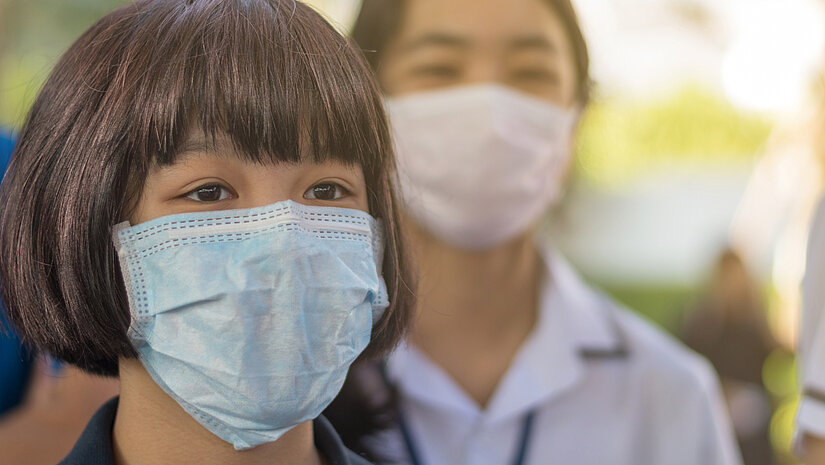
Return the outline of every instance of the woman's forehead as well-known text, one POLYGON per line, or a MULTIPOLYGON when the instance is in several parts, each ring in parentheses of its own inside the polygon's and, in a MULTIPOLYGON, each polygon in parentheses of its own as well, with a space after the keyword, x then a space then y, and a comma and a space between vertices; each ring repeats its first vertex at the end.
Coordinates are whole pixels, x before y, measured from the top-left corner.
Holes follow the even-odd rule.
POLYGON ((564 38, 564 26, 546 0, 510 0, 503 2, 496 0, 417 0, 407 2, 397 38, 399 47, 440 47, 463 48, 494 45, 514 48, 550 51, 559 48, 564 38))

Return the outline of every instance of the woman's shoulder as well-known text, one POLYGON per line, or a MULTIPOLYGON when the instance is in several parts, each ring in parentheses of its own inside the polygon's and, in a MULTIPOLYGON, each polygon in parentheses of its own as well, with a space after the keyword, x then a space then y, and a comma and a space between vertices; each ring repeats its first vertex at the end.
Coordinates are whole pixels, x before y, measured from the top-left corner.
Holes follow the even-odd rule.
POLYGON ((328 420, 322 415, 313 422, 314 438, 317 449, 326 457, 331 464, 338 465, 371 465, 368 461, 346 447, 342 441, 339 435, 328 420))
POLYGON ((663 329, 627 308, 581 278, 573 267, 556 251, 545 252, 545 259, 548 264, 551 278, 549 289, 554 289, 561 298, 561 302, 567 310, 564 322, 574 332, 592 333, 584 339, 602 339, 616 342, 628 363, 623 364, 626 373, 636 377, 640 375, 666 381, 686 383, 686 387, 698 387, 715 382, 715 376, 711 367, 705 360, 663 329), (606 333, 614 333, 609 338, 606 333))
MULTIPOLYGON (((114 456, 112 446, 112 429, 116 415, 119 397, 115 397, 106 403, 95 413, 71 451, 58 465, 114 465, 114 456)), ((313 423, 316 447, 328 459, 329 463, 336 465, 371 465, 367 461, 345 447, 332 425, 321 415, 313 423)))
POLYGON ((372 465, 372 464, 352 451, 348 450, 348 455, 347 457, 349 461, 349 465, 372 465))
POLYGON ((614 313, 617 325, 623 336, 632 359, 632 369, 634 375, 656 380, 681 390, 693 390, 704 391, 716 389, 717 381, 716 374, 708 361, 690 349, 674 336, 634 312, 615 303, 614 313))
POLYGON ((114 465, 114 456, 112 448, 112 428, 114 423, 119 397, 114 398, 103 404, 93 416, 70 452, 58 465, 114 465))

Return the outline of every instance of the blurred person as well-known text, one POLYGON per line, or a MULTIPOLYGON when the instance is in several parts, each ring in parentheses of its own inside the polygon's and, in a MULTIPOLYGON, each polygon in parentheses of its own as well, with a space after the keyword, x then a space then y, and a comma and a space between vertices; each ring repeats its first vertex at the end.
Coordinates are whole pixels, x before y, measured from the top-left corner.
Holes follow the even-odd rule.
MULTIPOLYGON (((33 104, 0 194, 0 285, 10 321, 27 344, 88 372, 120 378, 121 393, 96 412, 62 464, 320 464, 355 465, 367 463, 346 449, 321 412, 336 394, 356 357, 379 356, 399 341, 412 310, 411 277, 400 238, 392 183, 394 155, 380 94, 360 53, 307 5, 287 0, 141 0, 110 13, 85 32, 60 59, 33 104)), ((48 436, 27 430, 49 448, 48 436)))
POLYGON ((771 398, 762 381, 763 366, 771 353, 779 347, 770 330, 759 290, 742 260, 735 251, 728 249, 720 254, 707 292, 694 309, 690 311, 683 332, 683 338, 688 346, 707 358, 713 365, 721 379, 723 391, 745 465, 768 465, 775 462, 769 434, 769 428, 772 411, 771 398))
POLYGON ((374 419, 344 430, 363 432, 346 438, 352 446, 388 463, 423 465, 551 464, 684 465, 741 463, 714 373, 706 361, 583 282, 555 249, 536 240, 533 233, 540 216, 559 199, 569 169, 578 119, 589 98, 588 51, 569 0, 364 0, 351 36, 366 53, 383 89, 398 148, 400 185, 407 226, 420 271, 417 320, 406 345, 390 355, 385 366, 359 367, 343 394, 340 417, 330 413, 341 424, 358 417, 352 414, 352 399, 359 397, 374 419))
POLYGON ((797 360, 799 384, 802 396, 796 415, 796 451, 806 464, 815 465, 825 464, 825 319, 823 315, 825 311, 825 197, 823 197, 814 214, 809 236, 805 273, 802 284, 802 303, 797 360))
POLYGON ((813 100, 818 106, 807 125, 803 126, 805 136, 811 139, 810 145, 812 154, 816 159, 816 169, 811 169, 816 175, 818 190, 816 197, 818 202, 812 212, 808 226, 807 247, 801 289, 801 309, 798 321, 797 359, 797 385, 801 395, 795 418, 794 451, 807 465, 825 465, 825 319, 823 315, 825 311, 825 200, 822 189, 825 178, 825 133, 821 130, 825 122, 825 96, 822 92, 825 80, 820 76, 818 99, 813 100))

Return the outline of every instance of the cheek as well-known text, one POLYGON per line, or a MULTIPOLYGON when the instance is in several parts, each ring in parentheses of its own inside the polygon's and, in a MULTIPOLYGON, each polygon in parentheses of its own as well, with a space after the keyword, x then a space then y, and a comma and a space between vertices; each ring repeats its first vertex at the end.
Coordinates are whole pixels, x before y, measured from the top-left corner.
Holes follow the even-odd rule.
POLYGON ((145 197, 145 193, 136 198, 138 199, 132 202, 131 208, 127 210, 128 214, 127 218, 132 226, 148 221, 152 218, 152 211, 150 203, 145 197))
POLYGON ((520 91, 553 104, 563 107, 569 107, 571 103, 567 95, 566 87, 565 84, 549 86, 545 84, 532 84, 516 83, 511 86, 520 91))
POLYGON ((133 226, 146 222, 164 215, 151 205, 142 205, 140 203, 129 218, 129 223, 133 226))
POLYGON ((370 213, 369 203, 367 195, 365 193, 359 200, 357 207, 360 210, 370 213))
POLYGON ((351 193, 346 206, 348 208, 357 209, 365 212, 370 213, 370 205, 368 192, 366 187, 360 187, 351 193))
MULTIPOLYGON (((579 91, 579 86, 580 84, 575 69, 571 69, 569 73, 566 73, 563 82, 562 90, 564 99, 564 106, 569 107, 573 106, 576 103, 579 91)), ((584 82, 582 85, 586 85, 584 82)))
POLYGON ((576 57, 568 47, 564 52, 564 59, 560 67, 561 86, 566 106, 572 106, 577 100, 580 82, 576 57))
POLYGON ((381 181, 381 173, 377 170, 373 171, 359 166, 353 174, 354 181, 353 186, 352 197, 355 203, 354 208, 370 213, 370 191, 375 195, 380 195, 382 191, 381 181), (370 186, 366 181, 369 177, 373 181, 370 186))
POLYGON ((143 178, 143 182, 131 182, 127 189, 127 198, 126 207, 124 210, 126 218, 133 226, 150 220, 160 215, 158 214, 156 205, 159 201, 153 197, 152 193, 158 190, 160 168, 154 167, 145 173, 136 173, 135 177, 139 179, 143 178))
POLYGON ((403 83, 399 86, 398 82, 399 78, 398 76, 399 72, 394 68, 392 64, 387 65, 382 63, 379 68, 377 76, 379 84, 384 94, 388 96, 396 96, 399 92, 399 87, 403 89, 403 83))
POLYGON ((164 216, 180 212, 173 209, 167 205, 162 198, 152 194, 152 190, 148 188, 144 188, 137 201, 133 203, 134 207, 128 211, 127 219, 132 226, 164 216))

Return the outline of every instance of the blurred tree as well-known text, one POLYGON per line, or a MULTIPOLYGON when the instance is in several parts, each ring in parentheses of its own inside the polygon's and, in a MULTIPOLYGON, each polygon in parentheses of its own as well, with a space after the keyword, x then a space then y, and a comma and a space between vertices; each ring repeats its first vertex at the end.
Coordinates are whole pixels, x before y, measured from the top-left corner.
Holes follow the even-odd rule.
POLYGON ((70 2, 55 0, 26 1, 22 0, 0 0, 0 125, 19 126, 37 92, 51 68, 62 53, 73 41, 95 21, 109 11, 129 2, 125 0, 74 0, 70 2))
POLYGON ((577 169, 585 180, 609 184, 628 180, 650 168, 666 162, 681 161, 692 161, 698 164, 714 164, 733 161, 745 161, 754 159, 770 134, 772 123, 763 117, 740 110, 721 97, 697 87, 686 86, 681 90, 662 98, 645 101, 626 101, 619 98, 612 98, 595 101, 584 114, 578 142, 577 169))

